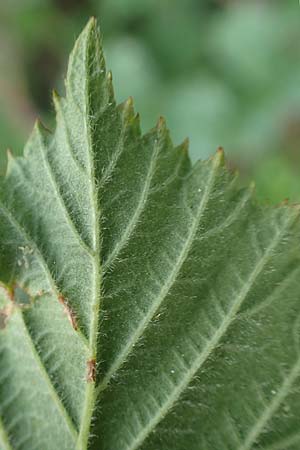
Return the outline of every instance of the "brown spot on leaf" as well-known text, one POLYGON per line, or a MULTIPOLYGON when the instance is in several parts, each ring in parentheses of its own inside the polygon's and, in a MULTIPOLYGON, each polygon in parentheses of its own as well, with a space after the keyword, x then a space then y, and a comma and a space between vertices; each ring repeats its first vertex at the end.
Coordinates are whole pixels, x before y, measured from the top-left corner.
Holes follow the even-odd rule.
POLYGON ((76 331, 78 328, 77 318, 75 313, 70 306, 69 307, 68 301, 61 293, 58 297, 59 302, 63 305, 64 311, 67 316, 67 317, 73 328, 76 331))
POLYGON ((31 307, 38 298, 45 296, 48 292, 41 290, 38 291, 34 294, 27 288, 18 284, 19 283, 14 283, 10 289, 10 300, 17 306, 22 309, 31 307))
POLYGON ((0 330, 1 330, 5 329, 10 317, 13 310, 13 305, 11 304, 4 308, 0 309, 0 330))
POLYGON ((28 289, 16 283, 13 283, 9 286, 4 284, 0 282, 0 289, 4 294, 8 302, 0 311, 0 330, 3 330, 6 326, 12 313, 15 308, 18 308, 22 310, 26 309, 32 306, 35 299, 44 295, 45 295, 45 292, 41 290, 34 295, 31 294, 28 289))
POLYGON ((0 290, 2 290, 7 298, 11 301, 13 302, 14 300, 13 288, 11 288, 8 286, 2 283, 0 283, 0 290))
POLYGON ((2 330, 6 327, 8 319, 8 316, 5 310, 6 309, 2 309, 1 311, 0 309, 0 330, 2 330))
POLYGON ((96 361, 94 358, 87 361, 87 381, 90 382, 95 382, 96 380, 96 361))

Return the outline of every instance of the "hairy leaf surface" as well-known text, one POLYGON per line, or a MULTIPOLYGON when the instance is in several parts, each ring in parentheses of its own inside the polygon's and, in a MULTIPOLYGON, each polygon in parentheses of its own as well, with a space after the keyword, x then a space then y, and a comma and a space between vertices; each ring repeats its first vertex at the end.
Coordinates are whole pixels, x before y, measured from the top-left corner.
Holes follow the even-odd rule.
POLYGON ((6 177, 1 181, 0 217, 1 254, 0 271, 0 450, 186 450, 217 450, 297 450, 300 445, 300 310, 299 207, 284 205, 274 208, 258 206, 253 198, 252 188, 238 189, 236 176, 226 169, 222 149, 211 159, 191 166, 187 152, 187 141, 175 148, 163 119, 145 135, 141 134, 138 115, 134 112, 131 98, 119 106, 115 104, 111 74, 106 70, 96 22, 92 19, 77 41, 69 62, 65 97, 53 96, 57 119, 54 134, 37 123, 21 159, 10 156, 6 177))

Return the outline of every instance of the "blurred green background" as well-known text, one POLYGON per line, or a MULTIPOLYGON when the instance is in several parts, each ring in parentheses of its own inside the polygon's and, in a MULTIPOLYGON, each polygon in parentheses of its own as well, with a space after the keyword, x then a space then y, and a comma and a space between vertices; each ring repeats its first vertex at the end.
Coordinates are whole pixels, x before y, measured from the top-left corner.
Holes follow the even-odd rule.
POLYGON ((244 182, 251 178, 255 180, 259 197, 265 201, 278 202, 287 197, 294 201, 300 201, 300 9, 298 0, 68 0, 0 0, 0 171, 4 170, 7 147, 19 155, 37 115, 49 126, 53 126, 51 91, 53 87, 63 94, 63 75, 66 69, 67 56, 77 36, 91 15, 99 18, 103 32, 107 65, 113 72, 117 100, 122 101, 130 95, 134 96, 136 109, 141 113, 143 130, 152 127, 160 114, 166 116, 173 138, 177 144, 189 135, 193 160, 211 155, 219 145, 224 146, 230 165, 239 169, 244 182))

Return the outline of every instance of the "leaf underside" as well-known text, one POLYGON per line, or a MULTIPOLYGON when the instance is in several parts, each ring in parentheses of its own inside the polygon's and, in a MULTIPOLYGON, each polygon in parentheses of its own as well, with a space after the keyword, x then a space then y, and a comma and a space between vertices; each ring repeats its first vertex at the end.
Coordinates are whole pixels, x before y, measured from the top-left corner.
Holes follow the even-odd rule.
POLYGON ((106 69, 96 23, 92 18, 76 43, 70 58, 64 99, 53 93, 57 124, 53 134, 37 123, 22 157, 15 159, 10 155, 6 177, 1 182, 0 211, 0 450, 7 450, 174 450, 276 450, 295 450, 300 448, 300 315, 299 207, 294 206, 262 207, 256 204, 251 189, 238 189, 236 176, 227 170, 221 149, 212 159, 191 166, 187 152, 187 143, 174 147, 163 119, 145 135, 141 134, 139 121, 130 99, 117 107, 114 97, 111 75, 106 69))

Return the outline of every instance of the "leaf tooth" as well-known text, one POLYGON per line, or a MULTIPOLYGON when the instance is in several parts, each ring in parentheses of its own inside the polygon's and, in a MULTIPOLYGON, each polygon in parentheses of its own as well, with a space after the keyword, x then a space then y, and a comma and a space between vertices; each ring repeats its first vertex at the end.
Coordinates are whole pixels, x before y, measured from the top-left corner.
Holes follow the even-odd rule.
POLYGON ((140 137, 142 133, 141 130, 140 121, 140 117, 138 113, 135 113, 133 99, 134 98, 130 97, 125 101, 117 107, 119 108, 121 113, 124 126, 125 127, 129 127, 131 131, 136 137, 140 137))
POLYGON ((190 164, 189 150, 190 146, 190 141, 188 137, 184 139, 182 143, 177 146, 175 150, 177 150, 178 154, 178 155, 182 155, 183 159, 184 160, 190 164))
POLYGON ((214 157, 213 158, 215 163, 218 168, 218 166, 220 167, 225 166, 226 163, 225 154, 224 148, 221 146, 219 146, 214 157))
POLYGON ((8 147, 6 151, 7 159, 12 159, 14 158, 12 150, 9 148, 8 147))
POLYGON ((169 131, 167 128, 167 126, 166 121, 164 117, 160 116, 157 122, 156 129, 156 131, 158 139, 162 139, 162 138, 166 137, 167 134, 169 138, 169 131))
POLYGON ((188 155, 189 155, 189 153, 190 141, 188 137, 187 136, 179 147, 183 150, 182 151, 188 155))
POLYGON ((154 132, 156 136, 155 142, 160 146, 161 150, 162 150, 174 149, 174 147, 169 130, 167 127, 166 121, 164 117, 160 116, 157 123, 156 127, 154 128, 154 132))
POLYGON ((157 128, 158 130, 162 129, 164 131, 166 128, 166 121, 164 117, 162 116, 160 116, 157 123, 157 128))
POLYGON ((185 174, 190 171, 191 167, 191 161, 189 155, 189 147, 190 143, 189 138, 185 138, 183 142, 176 146, 174 150, 177 158, 178 158, 177 171, 176 169, 177 175, 180 173, 181 169, 186 168, 183 170, 183 174, 185 174))
MULTIPOLYGON (((42 123, 40 119, 36 119, 34 126, 32 135, 32 139, 36 139, 44 144, 41 149, 44 154, 47 150, 47 144, 52 134, 50 130, 42 123)), ((25 149, 24 155, 28 157, 35 147, 32 145, 25 148, 25 149)))
POLYGON ((249 184, 249 190, 253 193, 255 192, 256 188, 256 184, 254 180, 252 180, 249 184))
POLYGON ((136 115, 135 114, 134 108, 133 99, 134 98, 130 97, 122 103, 118 105, 118 108, 121 114, 124 121, 125 122, 133 121, 136 115))
MULTIPOLYGON (((112 72, 109 70, 106 75, 106 87, 108 94, 108 102, 114 104, 115 104, 115 96, 113 82, 112 83, 113 79, 112 72)), ((104 68, 103 70, 105 70, 104 68)))
POLYGON ((44 136, 49 136, 49 134, 53 134, 51 132, 42 121, 38 118, 37 119, 35 123, 35 126, 38 132, 44 136))
POLYGON ((15 164, 15 157, 10 149, 7 149, 7 162, 5 176, 6 177, 8 176, 12 169, 14 164, 15 164))
POLYGON ((133 97, 131 96, 129 96, 127 100, 124 102, 124 106, 127 108, 133 109, 133 97))
POLYGON ((108 70, 107 73, 106 77, 108 82, 109 83, 113 84, 112 83, 113 79, 113 75, 111 70, 108 70))
POLYGON ((52 99, 56 114, 58 113, 61 108, 61 104, 62 98, 59 94, 54 88, 52 91, 52 99))
MULTIPOLYGON (((134 119, 136 126, 140 131, 141 129, 141 124, 140 126, 141 121, 140 118, 140 114, 138 113, 136 113, 134 117, 134 119)), ((141 135, 141 130, 140 133, 141 135)))

